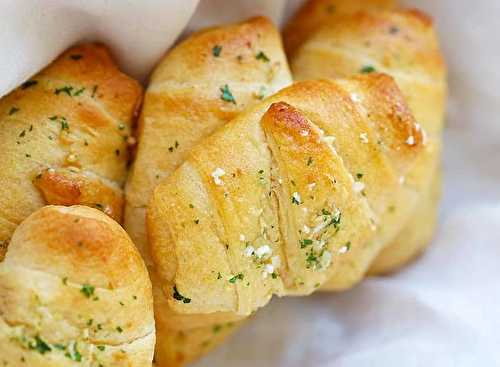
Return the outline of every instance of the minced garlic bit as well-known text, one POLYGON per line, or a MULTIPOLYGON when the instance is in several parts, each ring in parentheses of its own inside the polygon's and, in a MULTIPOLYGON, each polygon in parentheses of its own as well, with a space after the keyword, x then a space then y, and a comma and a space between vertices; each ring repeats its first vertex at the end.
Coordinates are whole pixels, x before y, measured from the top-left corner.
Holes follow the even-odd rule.
POLYGON ((338 250, 339 254, 343 254, 347 253, 347 252, 349 249, 350 248, 346 245, 343 246, 338 250))
POLYGON ((264 268, 267 273, 272 274, 274 271, 274 266, 271 264, 266 264, 264 268))
POLYGON ((359 181, 355 181, 357 182, 354 182, 352 187, 353 191, 358 192, 360 192, 364 190, 365 186, 365 184, 359 181))
POLYGON ((301 130, 300 133, 301 136, 305 137, 309 135, 309 131, 307 130, 301 130))
POLYGON ((400 184, 403 184, 405 181, 405 177, 404 176, 400 176, 399 181, 400 184))
POLYGON ((323 139, 326 143, 331 145, 332 144, 335 142, 336 138, 337 137, 331 136, 324 136, 323 139))
POLYGON ((77 158, 76 154, 69 154, 66 159, 68 162, 73 163, 77 161, 77 158))
POLYGON ((365 144, 367 144, 369 142, 367 133, 366 132, 359 134, 360 141, 365 144))
POLYGON ((327 251, 324 251, 320 258, 320 264, 322 269, 325 269, 329 267, 332 261, 332 255, 330 251, 326 250, 327 251))
POLYGON ((262 246, 261 246, 255 251, 255 255, 259 258, 264 258, 269 256, 272 254, 272 250, 269 245, 264 245, 262 246))
POLYGON ((239 238, 241 242, 245 241, 246 238, 244 234, 240 234, 239 238))
POLYGON ((307 187, 309 191, 311 191, 315 188, 316 184, 315 181, 314 183, 308 184, 307 187))
POLYGON ((304 225, 303 230, 304 233, 309 234, 311 230, 310 227, 309 227, 306 225, 304 225))
POLYGON ((294 192, 292 195, 292 203, 297 204, 297 205, 302 203, 301 197, 299 193, 298 192, 294 192))
POLYGON ((411 135, 407 138, 406 143, 408 145, 413 146, 415 143, 415 139, 413 135, 411 135))
POLYGON ((225 175, 225 171, 221 168, 217 167, 211 174, 213 178, 215 184, 220 186, 221 185, 223 184, 223 181, 219 178, 225 175))
POLYGON ((360 102, 361 100, 361 98, 355 93, 351 93, 350 96, 351 100, 356 103, 356 102, 360 102))
POLYGON ((246 257, 251 257, 255 252, 255 250, 253 246, 249 245, 245 248, 244 253, 246 257))

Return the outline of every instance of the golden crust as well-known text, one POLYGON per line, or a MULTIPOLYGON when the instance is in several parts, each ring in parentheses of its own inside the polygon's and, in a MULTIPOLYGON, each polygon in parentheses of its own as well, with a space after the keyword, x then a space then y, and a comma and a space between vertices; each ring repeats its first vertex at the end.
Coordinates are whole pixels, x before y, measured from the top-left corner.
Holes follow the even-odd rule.
POLYGON ((92 361, 117 366, 142 366, 151 365, 155 338, 151 284, 143 261, 127 234, 117 223, 97 210, 82 206, 63 207, 59 206, 47 206, 36 211, 21 223, 14 234, 5 259, 0 265, 0 360, 9 365, 16 365, 22 359, 29 366, 66 366, 74 361, 83 363, 92 361))
MULTIPOLYGON (((62 188, 56 188, 63 180, 39 183, 38 189, 32 182, 49 168, 67 172, 73 182, 84 183, 79 196, 66 201, 71 204, 90 203, 111 208, 114 218, 120 218, 122 210, 121 188, 124 183, 128 158, 127 136, 130 132, 133 118, 141 96, 141 89, 139 84, 118 71, 109 54, 103 46, 89 44, 71 48, 45 69, 11 93, 0 100, 0 142, 3 147, 0 156, 0 241, 7 244, 15 227, 28 215, 45 204, 47 198, 54 199, 54 191, 62 188)), ((64 203, 56 199, 53 203, 64 203)))

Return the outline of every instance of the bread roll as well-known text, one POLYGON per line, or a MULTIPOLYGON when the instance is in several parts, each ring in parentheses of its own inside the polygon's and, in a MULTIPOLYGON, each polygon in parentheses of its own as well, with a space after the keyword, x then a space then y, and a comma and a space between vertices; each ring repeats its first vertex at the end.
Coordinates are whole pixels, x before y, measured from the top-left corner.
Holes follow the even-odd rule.
POLYGON ((155 189, 147 213, 147 225, 151 250, 163 302, 175 313, 184 315, 184 323, 198 326, 212 324, 214 318, 228 322, 248 316, 268 302, 273 295, 306 295, 329 281, 339 289, 348 288, 361 279, 389 236, 399 231, 408 217, 401 212, 393 213, 390 208, 416 200, 415 192, 407 189, 402 180, 423 152, 423 137, 410 113, 398 88, 390 77, 379 73, 342 80, 298 82, 244 112, 191 150, 185 162, 155 189))
MULTIPOLYGON (((295 79, 304 80, 315 78, 335 78, 376 71, 386 73, 393 76, 407 99, 408 104, 418 122, 426 132, 427 143, 425 147, 425 152, 414 169, 406 178, 406 185, 422 195, 412 217, 402 231, 386 245, 384 250, 372 267, 371 273, 387 273, 403 265, 420 253, 429 242, 434 229, 440 189, 439 172, 442 140, 441 135, 443 125, 447 91, 445 66, 431 20, 428 16, 417 10, 374 10, 372 5, 380 5, 378 1, 368 1, 364 7, 359 4, 358 9, 372 9, 354 12, 354 8, 349 12, 337 12, 334 20, 318 16, 314 20, 302 9, 291 23, 290 29, 303 22, 313 22, 318 26, 299 47, 297 46, 291 58, 291 65, 295 79)), ((322 2, 313 0, 305 4, 305 9, 317 6, 322 2)), ((294 42, 293 34, 289 34, 289 42, 294 42)), ((394 212, 400 211, 402 207, 395 207, 394 212)), ((341 4, 350 2, 336 1, 341 4)))
POLYGON ((113 220, 99 211, 85 206, 47 206, 36 211, 23 221, 15 231, 5 259, 0 265, 0 363, 5 366, 55 367, 60 366, 152 366, 155 335, 151 287, 146 268, 137 250, 124 230, 113 220))
MULTIPOLYGON (((138 151, 127 183, 126 198, 125 227, 140 250, 149 266, 154 288, 161 285, 162 280, 156 275, 148 253, 145 229, 145 214, 147 204, 156 185, 171 174, 185 159, 193 146, 218 128, 231 120, 243 110, 291 83, 291 77, 278 30, 266 18, 259 17, 240 23, 207 29, 194 34, 169 51, 153 73, 147 90, 139 122, 138 151)), ((197 325, 169 308, 160 288, 154 290, 158 341, 155 359, 158 366, 174 366, 194 359, 220 342, 235 328, 233 322, 238 318, 212 317, 211 322, 197 325)))
POLYGON ((0 100, 0 211, 0 261, 16 226, 32 212, 46 204, 56 204, 65 205, 82 204, 98 208, 119 221, 122 215, 123 199, 122 187, 124 183, 128 158, 127 143, 133 118, 141 97, 141 89, 138 83, 121 73, 117 68, 104 46, 87 44, 69 49, 50 65, 11 93, 0 100))

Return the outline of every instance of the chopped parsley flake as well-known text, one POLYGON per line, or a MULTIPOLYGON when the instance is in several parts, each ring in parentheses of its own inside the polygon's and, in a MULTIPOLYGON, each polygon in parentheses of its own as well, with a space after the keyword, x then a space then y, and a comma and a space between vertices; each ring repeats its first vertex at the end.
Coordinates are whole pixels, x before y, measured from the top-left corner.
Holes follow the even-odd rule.
POLYGON ((72 96, 72 92, 73 88, 72 86, 63 86, 65 87, 56 88, 55 90, 55 94, 58 95, 62 93, 66 93, 68 96, 72 96))
POLYGON ((29 88, 38 84, 38 81, 34 80, 29 80, 25 82, 21 85, 21 89, 24 89, 22 90, 29 88))
POLYGON ((212 53, 214 57, 219 57, 221 53, 222 49, 222 46, 218 45, 214 45, 212 49, 212 53))
POLYGON ((81 289, 80 291, 84 294, 86 298, 89 298, 94 294, 95 288, 94 286, 88 284, 84 284, 81 289))
POLYGON ((304 248, 308 246, 313 244, 313 240, 309 239, 302 239, 304 240, 300 240, 299 242, 301 246, 299 247, 304 248))
POLYGON ((376 70, 373 66, 369 65, 364 65, 366 66, 363 66, 360 70, 361 73, 366 74, 371 73, 376 71, 376 70))
POLYGON ((236 104, 236 103, 235 99, 230 90, 227 84, 224 85, 224 86, 220 88, 221 94, 220 98, 225 101, 228 102, 232 102, 230 103, 236 104))
POLYGON ((173 298, 176 300, 181 301, 186 304, 190 303, 191 302, 191 298, 186 297, 181 294, 177 289, 175 285, 173 288, 173 298))
POLYGON ((357 179, 361 179, 363 177, 363 173, 357 173, 356 175, 357 179))
POLYGON ((242 273, 237 273, 239 274, 235 275, 229 279, 229 282, 233 284, 238 280, 243 280, 244 276, 242 273))
POLYGON ((307 161, 307 166, 310 166, 313 162, 313 161, 312 157, 309 157, 307 161))
POLYGON ((123 331, 122 327, 118 326, 117 325, 116 330, 120 333, 124 332, 123 331))
POLYGON ((71 360, 78 362, 81 362, 82 358, 82 356, 77 347, 77 343, 75 343, 70 347, 72 348, 68 348, 68 352, 64 354, 66 355, 65 356, 71 360))
POLYGON ((41 338, 37 335, 36 337, 35 335, 34 341, 30 342, 28 346, 29 346, 30 349, 38 351, 42 355, 52 350, 48 344, 41 338))
POLYGON ((260 60, 264 62, 268 62, 271 60, 268 57, 264 52, 261 51, 257 53, 255 57, 256 57, 257 60, 260 60))
POLYGON ((8 114, 11 115, 12 115, 18 112, 20 109, 14 106, 14 107, 11 108, 8 114))
POLYGON ((105 350, 105 346, 103 345, 98 345, 97 348, 98 350, 103 351, 105 350))

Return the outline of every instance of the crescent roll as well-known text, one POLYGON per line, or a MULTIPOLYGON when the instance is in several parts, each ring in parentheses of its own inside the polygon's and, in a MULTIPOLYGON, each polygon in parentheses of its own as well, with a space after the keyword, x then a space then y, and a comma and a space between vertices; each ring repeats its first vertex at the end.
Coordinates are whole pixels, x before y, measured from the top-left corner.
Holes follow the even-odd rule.
POLYGON ((5 259, 0 265, 0 363, 5 366, 53 367, 82 366, 133 366, 140 367, 152 365, 155 337, 155 333, 151 285, 146 268, 136 248, 120 225, 98 210, 84 206, 46 206, 34 212, 20 224, 14 233, 5 259))
POLYGON ((349 288, 361 279, 388 238, 399 232, 410 213, 392 212, 392 206, 411 207, 418 198, 400 179, 408 174, 423 152, 424 144, 422 131, 416 124, 392 78, 380 73, 335 81, 308 81, 296 83, 246 110, 190 151, 184 163, 155 189, 147 211, 149 243, 163 302, 173 311, 184 316, 183 325, 211 325, 216 317, 222 325, 248 316, 269 302, 272 295, 307 295, 328 282, 337 289, 349 288))
MULTIPOLYGON (((446 68, 431 20, 426 14, 416 10, 384 10, 379 8, 380 1, 367 1, 364 6, 358 4, 358 11, 353 7, 350 11, 342 12, 344 5, 352 2, 342 1, 329 1, 339 6, 334 18, 323 17, 319 15, 325 1, 310 0, 291 22, 285 33, 285 42, 294 43, 295 47, 291 57, 291 66, 295 79, 304 80, 315 78, 335 78, 378 71, 392 75, 402 91, 415 118, 426 133, 425 153, 406 178, 406 184, 421 196, 405 228, 390 241, 370 269, 372 273, 386 273, 396 269, 415 257, 428 245, 434 231, 441 186, 440 161, 442 141, 441 135, 443 127, 447 91, 446 76, 446 68), (317 24, 315 30, 302 39, 303 44, 296 46, 293 30, 304 22, 317 24), (313 14, 318 14, 313 20, 313 14)), ((402 207, 395 207, 394 212, 400 211, 402 207)))
POLYGON ((95 44, 87 44, 69 49, 50 65, 8 95, 0 99, 0 217, 0 261, 16 226, 32 212, 46 204, 70 205, 83 204, 100 209, 118 221, 122 217, 123 197, 122 188, 124 184, 128 159, 128 139, 133 118, 141 98, 141 88, 138 83, 120 72, 105 47, 95 44))
POLYGON ((192 35, 168 52, 152 75, 145 97, 139 121, 137 154, 127 183, 126 196, 125 227, 145 258, 152 278, 155 298, 155 311, 157 327, 157 343, 155 359, 158 366, 172 366, 192 360, 220 342, 235 328, 226 316, 212 318, 211 323, 198 325, 169 307, 161 291, 162 278, 157 275, 149 255, 145 225, 147 204, 156 186, 167 177, 185 160, 193 146, 218 128, 227 123, 246 108, 259 102, 292 82, 279 32, 267 18, 257 17, 241 23, 206 29, 192 35))

